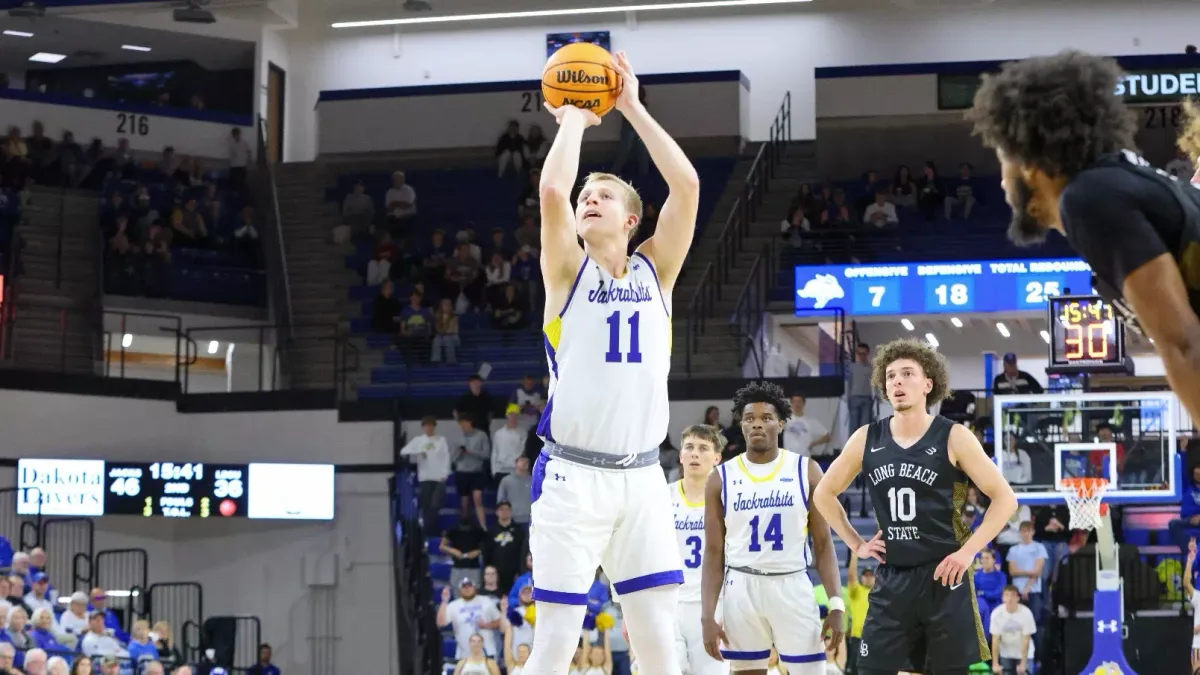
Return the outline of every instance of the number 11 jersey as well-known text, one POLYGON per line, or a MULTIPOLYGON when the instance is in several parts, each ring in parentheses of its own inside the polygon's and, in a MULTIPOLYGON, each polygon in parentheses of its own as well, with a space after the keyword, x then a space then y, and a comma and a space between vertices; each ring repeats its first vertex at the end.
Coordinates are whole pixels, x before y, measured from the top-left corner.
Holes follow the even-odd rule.
POLYGON ((601 453, 624 456, 658 448, 668 433, 669 409, 667 385, 671 362, 671 327, 669 306, 660 288, 656 271, 649 259, 638 251, 628 259, 624 276, 614 277, 586 256, 560 315, 547 319, 543 330, 551 380, 548 401, 536 431, 542 439, 565 446, 601 453))
POLYGON ((957 551, 971 534, 961 515, 966 499, 968 480, 964 472, 953 464, 949 456, 948 441, 954 422, 945 417, 934 416, 924 436, 909 448, 902 448, 893 441, 890 429, 890 417, 873 422, 869 427, 863 458, 862 471, 878 525, 884 536, 887 564, 902 567, 910 567, 940 560, 957 551))

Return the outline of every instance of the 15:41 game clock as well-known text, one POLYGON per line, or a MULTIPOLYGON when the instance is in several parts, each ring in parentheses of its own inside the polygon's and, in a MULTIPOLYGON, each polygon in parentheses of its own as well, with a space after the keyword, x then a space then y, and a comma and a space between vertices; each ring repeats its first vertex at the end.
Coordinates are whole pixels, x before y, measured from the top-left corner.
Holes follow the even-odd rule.
POLYGON ((1096 295, 1081 296, 1059 296, 1049 300, 1048 319, 1050 327, 1049 366, 1046 372, 1059 373, 1113 373, 1128 372, 1129 368, 1126 360, 1124 326, 1111 305, 1096 295))

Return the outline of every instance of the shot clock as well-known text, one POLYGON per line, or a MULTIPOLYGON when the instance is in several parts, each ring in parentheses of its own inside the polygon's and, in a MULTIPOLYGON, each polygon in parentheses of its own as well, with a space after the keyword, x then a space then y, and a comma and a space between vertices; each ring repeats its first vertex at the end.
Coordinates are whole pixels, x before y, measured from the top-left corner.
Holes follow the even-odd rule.
POLYGON ((1096 295, 1074 295, 1052 298, 1048 304, 1048 320, 1050 327, 1050 354, 1048 372, 1067 373, 1108 373, 1127 372, 1124 326, 1111 305, 1096 295))
POLYGON ((245 517, 263 519, 328 520, 334 518, 334 466, 327 464, 214 464, 195 462, 108 462, 100 460, 57 459, 23 459, 18 461, 18 513, 26 515, 87 516, 122 515, 146 517, 211 518, 245 517))

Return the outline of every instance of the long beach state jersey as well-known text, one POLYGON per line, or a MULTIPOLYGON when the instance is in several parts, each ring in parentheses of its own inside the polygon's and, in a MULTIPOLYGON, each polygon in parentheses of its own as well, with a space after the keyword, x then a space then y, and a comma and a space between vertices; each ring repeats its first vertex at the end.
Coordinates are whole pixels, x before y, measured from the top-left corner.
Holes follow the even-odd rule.
POLYGON ((601 453, 624 455, 656 449, 667 435, 669 415, 667 387, 671 356, 671 336, 670 311, 651 261, 639 252, 628 260, 625 276, 615 278, 586 256, 562 312, 544 325, 544 336, 551 376, 549 399, 537 430, 539 436, 554 443, 601 453))
POLYGON ((679 602, 701 602, 701 564, 705 543, 704 520, 704 502, 693 503, 688 501, 683 491, 682 481, 677 481, 669 485, 673 506, 678 548, 683 562, 684 582, 679 591, 679 602))
POLYGON ((771 465, 757 465, 747 462, 744 453, 720 465, 726 534, 725 563, 728 568, 747 568, 773 574, 806 570, 809 564, 808 535, 809 531, 807 495, 809 475, 809 463, 806 457, 780 449, 779 455, 771 465))

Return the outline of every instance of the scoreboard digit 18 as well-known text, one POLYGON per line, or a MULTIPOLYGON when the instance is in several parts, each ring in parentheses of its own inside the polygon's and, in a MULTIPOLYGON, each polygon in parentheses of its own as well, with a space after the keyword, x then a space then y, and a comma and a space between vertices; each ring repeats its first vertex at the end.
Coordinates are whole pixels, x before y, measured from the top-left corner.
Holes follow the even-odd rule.
POLYGON ((1050 328, 1049 365, 1046 372, 1068 374, 1093 373, 1129 373, 1129 365, 1126 358, 1124 325, 1109 303, 1098 295, 1082 296, 1057 296, 1048 301, 1048 320, 1050 328))

